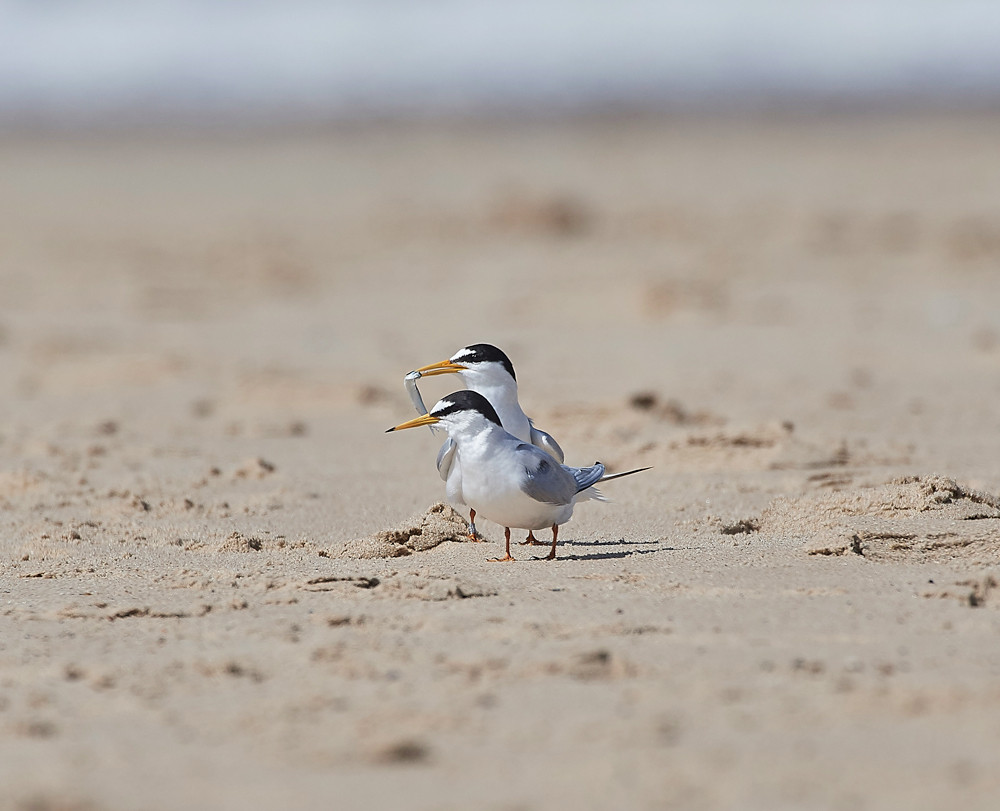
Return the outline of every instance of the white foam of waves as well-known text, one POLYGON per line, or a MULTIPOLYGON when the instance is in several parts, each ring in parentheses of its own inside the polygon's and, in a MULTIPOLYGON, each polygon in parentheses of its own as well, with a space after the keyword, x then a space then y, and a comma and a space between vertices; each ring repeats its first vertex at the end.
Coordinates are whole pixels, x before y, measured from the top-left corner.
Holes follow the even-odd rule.
POLYGON ((787 96, 826 97, 1000 95, 1000 2, 993 0, 490 0, 339 0, 333 2, 202 0, 127 2, 71 0, 0 0, 0 116, 39 112, 59 116, 96 116, 125 111, 234 111, 256 109, 320 112, 446 110, 544 104, 582 105, 618 101, 727 101, 787 96))

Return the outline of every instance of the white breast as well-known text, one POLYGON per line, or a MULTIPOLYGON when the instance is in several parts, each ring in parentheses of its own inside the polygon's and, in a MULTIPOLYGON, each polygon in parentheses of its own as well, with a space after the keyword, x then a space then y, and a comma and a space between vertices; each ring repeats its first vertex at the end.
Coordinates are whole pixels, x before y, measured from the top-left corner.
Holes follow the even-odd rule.
POLYGON ((562 505, 547 504, 534 500, 522 490, 520 484, 523 478, 523 467, 514 451, 517 443, 511 439, 503 443, 470 443, 461 445, 459 453, 462 459, 462 475, 461 490, 465 503, 488 520, 506 527, 536 530, 563 523, 571 517, 574 504, 562 505))

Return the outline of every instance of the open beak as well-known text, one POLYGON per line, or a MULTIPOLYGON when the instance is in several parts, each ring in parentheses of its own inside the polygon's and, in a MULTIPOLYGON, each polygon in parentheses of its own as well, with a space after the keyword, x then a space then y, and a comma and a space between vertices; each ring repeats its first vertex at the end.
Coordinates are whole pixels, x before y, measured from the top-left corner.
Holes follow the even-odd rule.
POLYGON ((403 423, 387 430, 386 433, 415 427, 434 425, 440 421, 437 417, 431 416, 429 413, 411 420, 403 423))
POLYGON ((446 360, 441 362, 423 367, 416 370, 422 376, 429 376, 456 373, 466 370, 466 367, 449 360, 446 360))

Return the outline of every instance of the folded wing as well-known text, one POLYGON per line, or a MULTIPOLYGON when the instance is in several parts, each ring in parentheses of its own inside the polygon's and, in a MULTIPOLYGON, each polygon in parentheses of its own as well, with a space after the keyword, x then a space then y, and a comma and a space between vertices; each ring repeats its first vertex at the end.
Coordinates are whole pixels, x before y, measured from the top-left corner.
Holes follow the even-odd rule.
POLYGON ((444 443, 438 453, 436 463, 439 474, 442 480, 447 481, 456 454, 457 446, 455 442, 449 437, 444 443))
POLYGON ((530 439, 532 444, 542 449, 561 464, 564 460, 564 452, 552 436, 547 433, 536 428, 529 418, 530 430, 530 439))
POLYGON ((602 463, 596 462, 593 466, 578 468, 563 466, 573 477, 577 486, 577 493, 585 490, 600 481, 604 475, 605 467, 602 463))
POLYGON ((565 505, 570 503, 578 491, 577 483, 570 470, 556 463, 550 455, 536 446, 521 442, 516 448, 524 468, 524 476, 521 486, 521 491, 542 504, 565 505))

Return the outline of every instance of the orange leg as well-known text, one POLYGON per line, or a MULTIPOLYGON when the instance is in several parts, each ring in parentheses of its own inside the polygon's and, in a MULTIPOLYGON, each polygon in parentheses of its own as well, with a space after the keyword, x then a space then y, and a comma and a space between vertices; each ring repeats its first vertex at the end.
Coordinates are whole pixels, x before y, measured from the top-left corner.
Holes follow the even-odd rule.
POLYGON ((545 545, 539 541, 534 537, 533 532, 529 530, 528 537, 519 545, 545 545))
POLYGON ((482 542, 482 536, 477 531, 475 527, 475 519, 476 511, 470 508, 470 529, 468 537, 475 542, 482 542))
POLYGON ((558 533, 558 525, 554 524, 552 528, 553 535, 552 540, 552 544, 551 549, 549 555, 544 559, 549 560, 554 560, 556 557, 556 548, 558 533))
POLYGON ((505 539, 506 543, 505 552, 505 557, 490 559, 493 562, 515 561, 510 552, 510 528, 505 526, 505 539))

